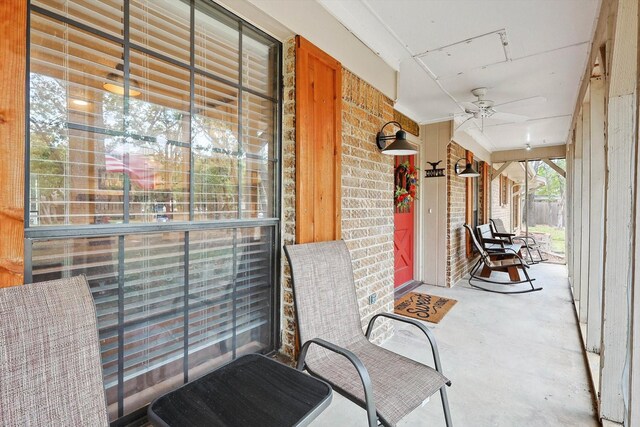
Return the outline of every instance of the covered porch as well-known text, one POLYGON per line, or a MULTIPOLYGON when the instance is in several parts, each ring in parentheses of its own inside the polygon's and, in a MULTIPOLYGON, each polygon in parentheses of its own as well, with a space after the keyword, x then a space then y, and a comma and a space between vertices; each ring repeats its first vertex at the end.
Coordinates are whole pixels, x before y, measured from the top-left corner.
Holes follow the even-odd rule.
MULTIPOLYGON (((640 293, 637 289, 638 237, 638 0, 581 0, 506 2, 496 0, 408 2, 373 1, 281 0, 6 0, 0 7, 2 68, 0 118, 0 288, 86 275, 95 307, 108 420, 113 426, 144 425, 150 401, 244 355, 257 353, 294 363, 301 348, 291 270, 282 248, 287 245, 343 239, 352 259, 359 319, 363 327, 377 314, 392 312, 395 294, 419 283, 417 291, 455 299, 458 303, 434 329, 445 371, 453 382, 449 397, 454 424, 459 426, 594 425, 640 427, 640 293), (546 244, 560 264, 532 264, 531 275, 544 290, 523 296, 487 294, 467 286, 466 277, 478 258, 463 228, 501 219, 510 232, 529 235, 528 200, 552 204, 560 239, 546 244), (549 184, 532 162, 547 168, 563 185, 536 200, 533 192, 549 184), (398 139, 410 152, 393 155, 386 143, 398 139), (473 176, 461 175, 458 166, 472 168, 473 176), (396 219, 410 217, 401 229, 396 219)), ((374 343, 432 365, 413 330, 384 320, 373 332, 374 343)), ((313 426, 365 426, 364 412, 335 393, 333 404, 315 420, 313 426)), ((444 425, 436 396, 401 422, 403 426, 444 425)))

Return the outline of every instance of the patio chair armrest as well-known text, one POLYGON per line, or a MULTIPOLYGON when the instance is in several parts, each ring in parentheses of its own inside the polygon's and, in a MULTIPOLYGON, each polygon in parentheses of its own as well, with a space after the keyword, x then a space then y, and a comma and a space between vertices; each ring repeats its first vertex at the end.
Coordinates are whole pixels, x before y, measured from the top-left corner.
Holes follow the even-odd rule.
POLYGON ((373 427, 377 426, 377 418, 373 390, 373 386, 368 371, 360 359, 352 352, 347 349, 327 341, 320 338, 316 338, 306 341, 302 346, 297 365, 298 371, 303 371, 305 364, 304 362, 309 348, 311 344, 315 344, 319 346, 341 355, 347 359, 355 368, 362 382, 364 390, 366 410, 368 415, 369 426, 373 427))
POLYGON ((515 239, 513 240, 522 240, 525 244, 529 245, 529 244, 533 245, 537 245, 537 244, 536 240, 532 237, 528 236, 518 236, 513 238, 515 239), (530 240, 533 243, 528 243, 526 242, 530 240))
MULTIPOLYGON (((378 313, 372 317, 367 328, 366 335, 367 339, 369 339, 375 322, 379 317, 384 317, 413 325, 422 331, 425 335, 430 343, 436 370, 444 375, 442 368, 435 336, 432 331, 423 324, 417 320, 398 315, 394 313, 378 313)), ((448 381, 446 385, 451 386, 451 381, 448 381)))
POLYGON ((495 232, 493 233, 495 236, 504 237, 514 237, 517 236, 513 233, 509 233, 495 232))

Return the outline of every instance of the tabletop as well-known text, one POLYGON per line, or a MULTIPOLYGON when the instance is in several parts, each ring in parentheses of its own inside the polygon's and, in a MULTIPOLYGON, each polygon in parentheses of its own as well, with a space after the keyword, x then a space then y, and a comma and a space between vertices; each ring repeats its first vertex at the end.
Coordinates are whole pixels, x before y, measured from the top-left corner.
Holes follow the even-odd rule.
POLYGON ((252 354, 243 356, 224 366, 156 399, 148 408, 149 419, 154 426, 213 426, 228 427, 239 426, 248 427, 252 426, 269 427, 305 426, 330 404, 332 395, 331 387, 326 383, 262 355, 252 354))

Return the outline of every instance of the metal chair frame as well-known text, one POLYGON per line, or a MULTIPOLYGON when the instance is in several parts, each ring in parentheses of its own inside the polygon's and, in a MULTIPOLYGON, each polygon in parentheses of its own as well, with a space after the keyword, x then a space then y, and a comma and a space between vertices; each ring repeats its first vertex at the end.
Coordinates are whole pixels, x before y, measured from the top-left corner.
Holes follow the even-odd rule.
MULTIPOLYGON (((352 352, 345 348, 336 345, 320 338, 317 338, 306 341, 302 347, 296 368, 302 372, 306 367, 304 362, 308 351, 311 344, 315 344, 330 350, 347 358, 354 366, 362 382, 365 396, 365 404, 364 409, 366 410, 369 427, 381 425, 386 426, 388 425, 383 418, 378 417, 376 410, 372 383, 368 372, 365 366, 359 358, 352 352)), ((436 371, 443 373, 442 366, 435 337, 429 329, 418 321, 397 315, 393 313, 380 313, 373 316, 368 325, 365 335, 369 340, 376 320, 380 317, 384 317, 413 325, 422 331, 430 343, 436 371)), ((439 389, 442 403, 446 426, 453 427, 449 406, 446 387, 451 385, 451 380, 439 389)), ((350 398, 350 395, 346 395, 341 392, 345 397, 350 398)))
MULTIPOLYGON (((373 383, 366 367, 362 361, 353 351, 318 337, 306 340, 302 346, 296 368, 302 372, 305 368, 312 375, 322 377, 307 366, 305 361, 309 350, 312 345, 317 345, 342 356, 347 359, 356 370, 361 381, 364 393, 364 402, 350 393, 333 384, 332 385, 335 390, 353 402, 364 408, 367 414, 368 426, 373 427, 380 425, 387 426, 393 425, 377 412, 373 389, 373 383)), ((370 320, 364 338, 370 341, 370 337, 377 319, 382 317, 409 324, 419 329, 425 336, 430 346, 436 371, 444 375, 437 344, 433 332, 417 320, 404 317, 391 313, 381 313, 374 315, 370 320)), ((439 389, 445 421, 447 427, 453 426, 446 389, 452 382, 447 380, 439 389)), ((289 246, 284 246, 285 253, 290 265, 293 265, 289 246)), ((298 297, 296 291, 296 275, 292 267, 292 273, 294 296, 298 297)), ((299 320, 299 305, 295 304, 296 316, 299 320)), ((302 333, 298 328, 298 337, 302 333)), ((357 309, 357 307, 349 307, 349 309, 357 309)), ((333 242, 323 242, 328 245, 333 242)))

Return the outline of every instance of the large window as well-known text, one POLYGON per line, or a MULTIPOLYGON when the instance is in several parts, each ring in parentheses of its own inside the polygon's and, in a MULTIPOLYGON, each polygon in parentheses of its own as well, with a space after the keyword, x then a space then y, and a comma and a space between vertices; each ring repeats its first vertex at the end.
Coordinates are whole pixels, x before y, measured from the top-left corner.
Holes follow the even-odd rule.
POLYGON ((97 308, 105 384, 112 421, 140 409, 154 397, 241 354, 274 350, 277 330, 276 286, 279 239, 279 188, 280 44, 207 0, 32 0, 30 8, 28 214, 26 253, 26 280, 34 282, 80 274, 87 275, 97 308))

